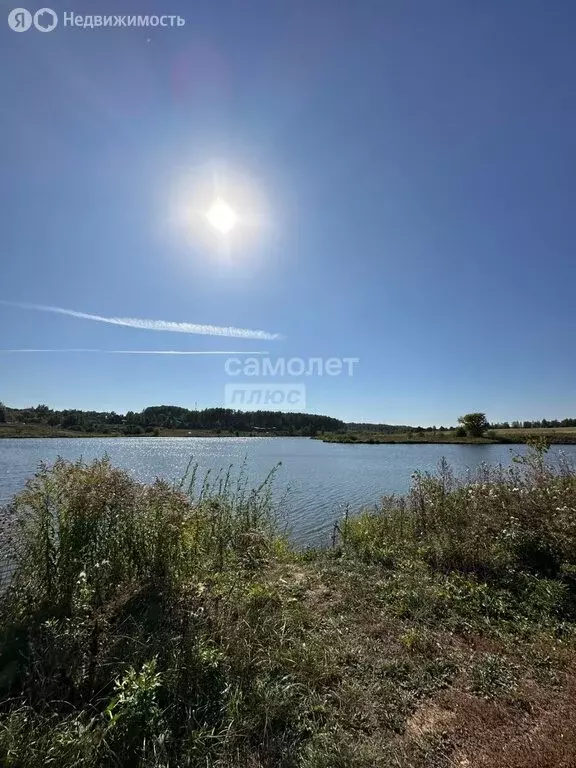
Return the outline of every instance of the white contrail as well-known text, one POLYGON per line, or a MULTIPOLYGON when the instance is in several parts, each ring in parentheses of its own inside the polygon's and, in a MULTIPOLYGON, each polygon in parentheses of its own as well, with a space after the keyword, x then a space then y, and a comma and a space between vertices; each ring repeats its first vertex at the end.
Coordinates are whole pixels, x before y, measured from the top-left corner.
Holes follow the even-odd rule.
POLYGON ((186 356, 191 355, 266 355, 270 353, 261 351, 233 351, 211 350, 204 351, 188 350, 111 350, 101 349, 79 348, 46 349, 38 348, 24 348, 22 349, 0 349, 0 354, 37 353, 90 353, 107 354, 162 355, 182 355, 186 356))
POLYGON ((256 330, 172 321, 117 317, 106 317, 53 306, 48 306, 1 300, 0 304, 33 310, 53 313, 115 325, 155 331, 162 331, 227 337, 257 340, 277 340, 283 337, 279 334, 260 330, 256 330))

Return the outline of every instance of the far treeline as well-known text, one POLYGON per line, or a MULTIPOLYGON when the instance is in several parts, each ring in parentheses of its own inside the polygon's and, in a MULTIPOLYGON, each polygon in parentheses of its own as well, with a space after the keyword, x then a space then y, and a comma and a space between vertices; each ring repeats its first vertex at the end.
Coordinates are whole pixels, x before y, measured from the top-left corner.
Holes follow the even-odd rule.
POLYGON ((193 410, 177 406, 164 405, 148 407, 139 412, 129 411, 124 414, 114 412, 84 411, 76 409, 54 410, 43 404, 23 409, 11 408, 0 402, 0 427, 29 428, 32 437, 41 429, 47 432, 124 435, 161 434, 179 431, 219 434, 253 433, 264 432, 280 435, 309 436, 330 435, 337 441, 346 441, 360 435, 408 436, 415 440, 419 435, 432 437, 440 433, 455 438, 463 437, 489 439, 494 438, 493 430, 576 428, 576 417, 557 420, 521 421, 489 423, 484 413, 471 413, 459 418, 457 426, 417 426, 346 422, 324 415, 261 410, 245 412, 226 408, 213 408, 193 410))
POLYGON ((266 431, 286 435, 301 435, 314 436, 318 433, 345 430, 345 423, 337 419, 321 415, 272 411, 260 411, 246 412, 222 408, 212 408, 201 410, 191 410, 176 406, 156 406, 146 408, 140 412, 129 411, 125 413, 72 410, 53 410, 44 405, 22 409, 9 408, 0 403, 0 422, 6 424, 26 424, 84 433, 140 435, 165 430, 179 430, 220 432, 241 432, 266 431))
POLYGON ((458 417, 458 427, 389 427, 381 428, 374 424, 360 424, 348 425, 348 430, 322 434, 323 442, 379 444, 384 443, 528 443, 534 442, 550 444, 576 444, 576 419, 528 421, 497 424, 488 422, 484 412, 474 412, 458 417))
MULTIPOLYGON (((402 425, 394 425, 371 423, 347 423, 346 428, 350 431, 367 433, 372 432, 378 432, 388 434, 402 434, 410 432, 433 432, 456 431, 462 429, 462 426, 430 426, 426 427, 402 425)), ((483 429, 535 429, 576 428, 576 418, 567 418, 560 420, 556 419, 552 420, 544 419, 540 420, 524 421, 487 422, 483 425, 483 429)))

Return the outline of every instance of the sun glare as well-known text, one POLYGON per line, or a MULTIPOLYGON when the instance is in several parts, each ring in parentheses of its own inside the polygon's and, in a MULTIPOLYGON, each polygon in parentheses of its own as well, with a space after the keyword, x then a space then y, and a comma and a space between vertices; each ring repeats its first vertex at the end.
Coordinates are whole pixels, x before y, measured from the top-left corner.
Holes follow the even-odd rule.
POLYGON ((212 226, 222 234, 228 234, 234 228, 238 221, 238 217, 235 211, 221 198, 217 198, 211 207, 209 211, 205 214, 207 219, 212 226))
POLYGON ((231 169, 224 160, 212 160, 205 163, 183 168, 180 176, 175 178, 168 195, 168 215, 172 229, 182 244, 194 249, 194 253, 207 255, 222 264, 240 269, 250 260, 263 257, 265 239, 269 238, 275 228, 272 221, 270 206, 258 179, 242 168, 231 169))

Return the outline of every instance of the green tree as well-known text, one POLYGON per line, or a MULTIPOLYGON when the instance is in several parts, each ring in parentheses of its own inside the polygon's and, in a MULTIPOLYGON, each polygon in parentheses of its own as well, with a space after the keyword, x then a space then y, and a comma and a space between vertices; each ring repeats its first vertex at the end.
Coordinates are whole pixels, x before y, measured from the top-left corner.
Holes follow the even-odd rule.
POLYGON ((0 401, 0 423, 2 423, 6 422, 6 413, 4 404, 0 401))
POLYGON ((467 435, 473 437, 481 437, 489 426, 485 413, 477 412, 475 413, 469 413, 458 418, 458 423, 461 424, 466 431, 467 435))

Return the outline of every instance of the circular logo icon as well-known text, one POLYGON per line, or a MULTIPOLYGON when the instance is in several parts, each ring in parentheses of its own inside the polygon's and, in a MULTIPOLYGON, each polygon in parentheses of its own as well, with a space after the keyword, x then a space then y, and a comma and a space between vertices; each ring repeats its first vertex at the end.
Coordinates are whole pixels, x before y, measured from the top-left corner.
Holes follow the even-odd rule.
POLYGON ((8 24, 13 31, 20 32, 28 31, 32 24, 32 14, 27 9, 21 8, 17 8, 10 11, 8 15, 8 24))
POLYGON ((42 32, 50 32, 57 26, 58 20, 57 14, 51 8, 42 8, 35 13, 33 21, 36 28, 42 32))

